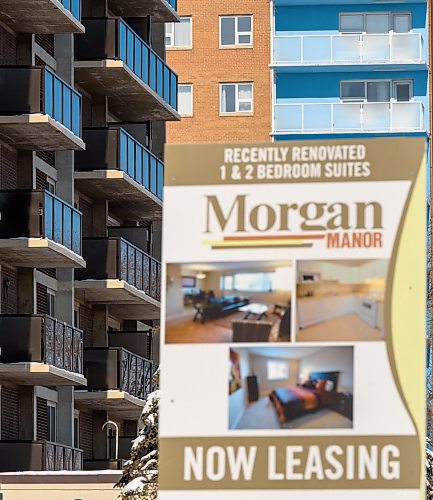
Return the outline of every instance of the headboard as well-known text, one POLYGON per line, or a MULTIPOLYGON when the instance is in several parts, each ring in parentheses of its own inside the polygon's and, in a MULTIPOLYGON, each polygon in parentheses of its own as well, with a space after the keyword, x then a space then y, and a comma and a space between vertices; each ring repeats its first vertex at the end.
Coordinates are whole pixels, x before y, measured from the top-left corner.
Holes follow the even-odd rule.
POLYGON ((311 372, 310 375, 310 379, 315 380, 320 380, 318 379, 332 381, 334 384, 334 390, 337 391, 338 389, 338 381, 340 373, 341 372, 335 371, 333 372, 311 372))

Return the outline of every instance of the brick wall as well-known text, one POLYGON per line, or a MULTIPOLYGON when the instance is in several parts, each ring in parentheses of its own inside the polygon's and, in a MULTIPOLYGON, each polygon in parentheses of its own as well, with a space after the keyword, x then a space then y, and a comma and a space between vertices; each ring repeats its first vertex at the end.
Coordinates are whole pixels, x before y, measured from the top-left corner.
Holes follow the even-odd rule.
POLYGON ((19 401, 18 392, 16 389, 3 386, 1 388, 1 440, 15 440, 19 439, 19 426, 18 422, 19 406, 19 401))
POLYGON ((91 347, 92 345, 93 316, 91 307, 81 305, 79 313, 80 321, 80 327, 83 331, 83 337, 84 347, 91 347))
POLYGON ((5 190, 10 189, 17 189, 17 154, 15 150, 9 148, 4 146, 0 146, 0 188, 5 190))
POLYGON ((6 266, 2 264, 0 271, 1 300, 1 312, 4 314, 18 314, 18 273, 16 268, 6 266), (3 283, 5 279, 9 279, 9 286, 6 293, 3 289, 3 283))
POLYGON ((83 449, 84 455, 84 459, 93 459, 93 419, 92 414, 80 412, 79 419, 79 438, 80 448, 83 449))
POLYGON ((39 314, 47 314, 47 287, 37 282, 36 287, 36 313, 39 314))
POLYGON ((245 0, 235 3, 230 0, 178 0, 178 11, 181 16, 192 16, 193 50, 167 50, 167 61, 170 66, 179 76, 179 83, 193 84, 193 117, 183 117, 181 122, 167 122, 167 143, 207 142, 270 141, 271 127, 271 74, 268 66, 270 62, 270 9, 268 0, 245 0), (254 116, 219 116, 219 83, 254 82, 254 116), (240 15, 242 14, 253 15, 253 48, 219 49, 219 15, 240 15))
POLYGON ((17 51, 16 36, 12 33, 7 30, 2 26, 0 26, 0 65, 15 65, 17 62, 17 51))
POLYGON ((37 397, 36 406, 36 431, 37 439, 48 439, 48 417, 47 400, 37 397))

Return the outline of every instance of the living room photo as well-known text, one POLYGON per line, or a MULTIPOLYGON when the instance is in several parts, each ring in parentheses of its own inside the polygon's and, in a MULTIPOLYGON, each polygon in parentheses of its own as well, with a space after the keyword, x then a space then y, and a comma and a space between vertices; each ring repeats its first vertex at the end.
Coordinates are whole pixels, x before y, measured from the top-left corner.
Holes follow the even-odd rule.
POLYGON ((322 347, 284 346, 251 347, 234 348, 229 350, 229 378, 228 389, 229 429, 349 429, 353 427, 353 346, 322 347))
POLYGON ((166 271, 167 282, 166 305, 166 313, 167 317, 165 339, 166 343, 214 343, 247 342, 287 342, 291 340, 292 324, 292 298, 296 280, 294 268, 291 261, 243 262, 177 264, 168 264, 166 271))

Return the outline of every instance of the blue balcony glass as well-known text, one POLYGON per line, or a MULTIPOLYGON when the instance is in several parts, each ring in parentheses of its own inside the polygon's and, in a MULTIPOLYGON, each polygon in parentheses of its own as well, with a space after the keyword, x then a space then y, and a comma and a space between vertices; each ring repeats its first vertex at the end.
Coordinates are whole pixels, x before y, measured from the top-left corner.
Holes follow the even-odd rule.
POLYGON ((44 224, 45 237, 54 241, 64 246, 75 253, 81 256, 81 214, 80 212, 51 193, 45 192, 44 201, 44 211, 45 215, 44 224))
POLYGON ((125 130, 120 129, 120 149, 119 153, 120 159, 119 165, 121 170, 125 172, 133 179, 161 200, 163 196, 164 164, 151 152, 137 141, 129 134, 125 130))
POLYGON ((177 75, 173 72, 159 55, 145 42, 121 19, 119 19, 119 56, 125 63, 142 81, 148 85, 167 103, 174 109, 177 109, 177 75))
POLYGON ((77 136, 81 138, 81 95, 74 89, 51 71, 45 68, 44 71, 44 103, 43 101, 44 112, 63 125, 77 136))
POLYGON ((65 8, 66 9, 71 12, 76 19, 79 20, 81 19, 81 0, 59 0, 60 2, 65 8))

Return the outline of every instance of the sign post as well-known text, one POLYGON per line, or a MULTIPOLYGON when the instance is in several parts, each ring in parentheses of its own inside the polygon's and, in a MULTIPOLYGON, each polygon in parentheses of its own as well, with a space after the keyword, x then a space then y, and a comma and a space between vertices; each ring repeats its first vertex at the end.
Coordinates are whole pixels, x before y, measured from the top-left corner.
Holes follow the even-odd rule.
POLYGON ((360 140, 302 141, 249 144, 170 145, 166 151, 166 185, 164 193, 164 268, 166 288, 163 298, 164 321, 161 346, 160 495, 161 500, 195 499, 258 500, 269 494, 271 499, 366 500, 420 500, 424 495, 426 258, 426 142, 419 137, 360 140))

